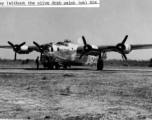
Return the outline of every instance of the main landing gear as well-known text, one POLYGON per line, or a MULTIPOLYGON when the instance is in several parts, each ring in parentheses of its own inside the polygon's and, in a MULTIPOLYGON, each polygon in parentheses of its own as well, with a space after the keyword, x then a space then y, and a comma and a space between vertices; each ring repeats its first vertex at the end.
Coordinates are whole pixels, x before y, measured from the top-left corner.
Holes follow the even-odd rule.
POLYGON ((62 65, 58 63, 53 63, 49 62, 47 63, 43 63, 44 68, 48 68, 50 70, 55 70, 53 69, 58 70, 62 69, 61 68, 61 67, 66 70, 68 66, 66 65, 62 65))
POLYGON ((105 51, 101 57, 101 53, 100 51, 99 56, 97 63, 97 70, 103 70, 104 64, 102 57, 103 57, 105 53, 105 51))
POLYGON ((55 65, 55 69, 58 70, 60 69, 60 66, 57 62, 55 65))
POLYGON ((104 59, 98 59, 97 66, 97 70, 103 70, 104 65, 103 60, 104 59))

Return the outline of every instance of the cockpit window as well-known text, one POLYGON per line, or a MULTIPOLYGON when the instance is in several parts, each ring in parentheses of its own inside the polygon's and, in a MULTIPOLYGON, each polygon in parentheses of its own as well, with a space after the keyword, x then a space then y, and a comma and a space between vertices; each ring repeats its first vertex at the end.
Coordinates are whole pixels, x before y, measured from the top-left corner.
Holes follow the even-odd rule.
POLYGON ((66 39, 65 38, 64 43, 72 43, 74 42, 68 39, 66 39))
POLYGON ((63 42, 57 42, 56 45, 64 46, 68 46, 68 44, 63 42))

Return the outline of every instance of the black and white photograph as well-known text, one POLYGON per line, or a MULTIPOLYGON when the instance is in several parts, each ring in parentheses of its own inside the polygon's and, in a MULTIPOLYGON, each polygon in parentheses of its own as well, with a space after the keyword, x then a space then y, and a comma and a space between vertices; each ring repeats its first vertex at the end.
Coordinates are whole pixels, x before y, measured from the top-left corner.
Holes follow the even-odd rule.
POLYGON ((152 120, 152 0, 63 0, 65 1, 47 0, 41 1, 37 0, 29 1, 25 0, 7 1, 0 0, 0 119, 37 120, 152 120))

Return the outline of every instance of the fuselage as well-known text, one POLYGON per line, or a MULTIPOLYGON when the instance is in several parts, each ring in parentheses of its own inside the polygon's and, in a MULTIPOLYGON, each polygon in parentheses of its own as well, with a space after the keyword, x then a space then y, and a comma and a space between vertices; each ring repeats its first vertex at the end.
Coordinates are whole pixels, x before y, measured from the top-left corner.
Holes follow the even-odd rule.
POLYGON ((45 56, 47 60, 45 61, 50 62, 51 62, 63 64, 70 65, 92 65, 97 63, 98 57, 96 56, 90 55, 86 55, 88 54, 84 55, 80 60, 80 55, 82 54, 83 50, 83 46, 77 44, 71 43, 68 43, 64 44, 53 44, 50 46, 48 46, 48 50, 47 50, 43 52, 43 56, 45 56))

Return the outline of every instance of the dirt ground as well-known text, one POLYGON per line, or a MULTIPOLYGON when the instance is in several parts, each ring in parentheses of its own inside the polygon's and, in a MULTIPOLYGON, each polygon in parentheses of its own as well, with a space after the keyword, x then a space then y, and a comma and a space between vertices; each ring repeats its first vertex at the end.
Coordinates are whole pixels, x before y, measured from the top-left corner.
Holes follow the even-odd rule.
POLYGON ((29 119, 40 120, 44 119, 57 120, 152 120, 152 69, 145 69, 138 68, 134 69, 126 68, 106 68, 102 71, 96 71, 94 67, 80 68, 72 68, 69 70, 45 70, 43 69, 37 70, 30 68, 0 68, 0 118, 21 119, 29 119))

